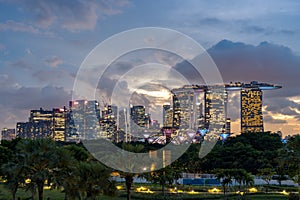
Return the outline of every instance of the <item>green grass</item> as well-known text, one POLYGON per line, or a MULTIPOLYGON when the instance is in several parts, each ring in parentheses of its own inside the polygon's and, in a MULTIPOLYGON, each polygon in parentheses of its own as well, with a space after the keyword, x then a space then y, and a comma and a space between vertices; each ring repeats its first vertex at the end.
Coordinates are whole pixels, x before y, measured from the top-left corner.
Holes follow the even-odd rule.
MULTIPOLYGON (((52 200, 59 200, 64 199, 64 193, 58 190, 50 190, 46 189, 48 190, 44 190, 44 199, 47 199, 48 197, 52 200)), ((12 199, 12 195, 11 195, 10 191, 1 184, 0 185, 0 200, 5 200, 12 199)), ((24 190, 20 189, 18 189, 16 197, 17 199, 19 198, 23 200, 24 199, 28 199, 31 197, 31 193, 29 192, 25 192, 24 190)), ((35 196, 37 200, 37 193, 35 196)))
MULTIPOLYGON (((134 188, 141 186, 148 187, 156 193, 150 194, 139 193, 132 191, 132 200, 164 200, 168 199, 173 200, 193 200, 200 199, 207 200, 211 199, 222 200, 226 199, 223 194, 211 194, 204 192, 199 192, 201 193, 196 195, 182 194, 169 194, 167 193, 164 197, 160 190, 162 188, 158 185, 152 184, 134 184, 134 188)), ((262 192, 260 193, 255 193, 247 194, 246 199, 249 200, 288 200, 288 197, 278 193, 270 193, 266 194, 262 192)), ((44 198, 45 200, 49 197, 52 200, 64 200, 64 193, 58 190, 44 190, 44 198)), ((106 196, 99 196, 98 200, 99 199, 104 200, 122 200, 126 199, 126 192, 123 190, 117 191, 116 196, 112 197, 106 196)), ((11 199, 11 195, 9 191, 0 183, 0 200, 7 200, 11 199)), ((22 200, 29 199, 31 195, 30 192, 26 192, 21 189, 19 189, 17 193, 17 199, 18 197, 22 200)), ((208 187, 192 186, 194 187, 185 186, 181 189, 192 189, 196 191, 207 191, 208 187)), ((238 200, 238 195, 236 194, 228 194, 228 200, 238 200)), ((283 188, 278 188, 281 192, 283 188)))

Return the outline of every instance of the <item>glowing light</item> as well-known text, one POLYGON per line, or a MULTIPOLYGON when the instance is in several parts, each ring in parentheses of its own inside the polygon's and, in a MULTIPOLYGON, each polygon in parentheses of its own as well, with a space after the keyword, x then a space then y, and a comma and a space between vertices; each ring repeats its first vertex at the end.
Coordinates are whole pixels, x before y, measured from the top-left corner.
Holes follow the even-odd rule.
POLYGON ((118 176, 119 176, 121 175, 117 172, 113 172, 112 171, 111 176, 115 176, 113 177, 118 176))
POLYGON ((289 195, 289 193, 284 190, 281 192, 280 193, 280 194, 287 195, 289 195))
POLYGON ((255 188, 249 188, 249 190, 248 188, 249 192, 254 193, 259 191, 255 188))
POLYGON ((122 190, 123 188, 124 187, 119 185, 117 186, 116 187, 117 190, 122 190))
POLYGON ((186 193, 189 194, 198 194, 200 193, 193 190, 186 193))
POLYGON ((217 188, 212 188, 214 189, 209 189, 208 192, 211 193, 217 193, 221 192, 221 190, 217 188))
POLYGON ((148 188, 142 186, 140 187, 135 189, 136 192, 145 193, 155 193, 148 188))
POLYGON ((238 194, 244 195, 244 192, 238 191, 235 193, 238 194))

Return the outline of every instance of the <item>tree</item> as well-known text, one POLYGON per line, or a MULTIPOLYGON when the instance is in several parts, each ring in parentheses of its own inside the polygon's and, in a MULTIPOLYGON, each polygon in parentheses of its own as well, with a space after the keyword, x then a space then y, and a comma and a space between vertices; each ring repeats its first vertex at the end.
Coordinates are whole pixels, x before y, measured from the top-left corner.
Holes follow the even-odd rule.
POLYGON ((223 188, 224 196, 226 196, 227 189, 232 182, 233 177, 232 170, 230 169, 219 169, 215 170, 215 175, 218 181, 219 180, 221 183, 223 188))
POLYGON ((58 152, 58 148, 55 143, 55 142, 50 139, 37 139, 35 140, 22 140, 17 146, 17 150, 20 158, 17 164, 19 167, 22 166, 24 167, 24 174, 27 175, 23 178, 29 179, 31 184, 35 184, 37 188, 38 192, 38 196, 39 200, 43 200, 44 185, 46 180, 50 180, 53 178, 53 174, 58 168, 58 164, 61 160, 58 152))
POLYGON ((1 170, 3 173, 4 174, 3 177, 6 181, 5 185, 7 186, 10 191, 12 195, 12 199, 15 200, 16 198, 16 193, 18 189, 21 184, 24 184, 25 181, 24 176, 24 167, 21 165, 19 165, 15 162, 9 162, 3 165, 1 170))
POLYGON ((77 167, 77 172, 76 174, 78 178, 78 182, 77 185, 80 185, 81 197, 85 196, 85 199, 89 200, 91 199, 92 200, 96 199, 97 195, 102 194, 110 188, 115 188, 113 183, 110 178, 110 176, 111 170, 110 170, 99 162, 80 162, 78 166, 77 167))
MULTIPOLYGON (((127 195, 127 200, 130 200, 131 198, 131 189, 133 182, 133 178, 138 174, 126 172, 119 172, 120 176, 124 178, 125 178, 126 191, 127 195)), ((136 145, 134 145, 127 143, 122 143, 122 149, 126 150, 127 151, 138 153, 142 152, 144 150, 144 146, 140 144, 136 145)))
POLYGON ((146 173, 142 175, 147 181, 151 181, 153 183, 157 183, 161 185, 162 192, 165 196, 165 186, 168 185, 170 186, 175 183, 173 182, 181 178, 181 174, 182 170, 178 169, 177 167, 173 165, 170 165, 166 167, 152 172, 146 173))
POLYGON ((296 182, 297 182, 299 187, 298 188, 299 196, 300 194, 300 135, 293 136, 295 137, 290 138, 287 144, 287 146, 289 154, 289 167, 288 165, 289 171, 289 176, 296 182))
POLYGON ((268 192, 268 190, 270 182, 275 174, 276 172, 271 168, 262 168, 264 169, 259 169, 258 175, 261 176, 262 179, 267 183, 266 192, 268 192))

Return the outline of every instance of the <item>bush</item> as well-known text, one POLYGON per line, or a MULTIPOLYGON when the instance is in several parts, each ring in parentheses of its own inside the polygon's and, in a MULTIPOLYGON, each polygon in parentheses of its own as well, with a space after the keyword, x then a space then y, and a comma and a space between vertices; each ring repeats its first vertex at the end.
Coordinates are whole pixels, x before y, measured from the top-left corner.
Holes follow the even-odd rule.
POLYGON ((299 195, 294 193, 290 193, 289 196, 288 200, 289 199, 290 200, 299 200, 299 195))

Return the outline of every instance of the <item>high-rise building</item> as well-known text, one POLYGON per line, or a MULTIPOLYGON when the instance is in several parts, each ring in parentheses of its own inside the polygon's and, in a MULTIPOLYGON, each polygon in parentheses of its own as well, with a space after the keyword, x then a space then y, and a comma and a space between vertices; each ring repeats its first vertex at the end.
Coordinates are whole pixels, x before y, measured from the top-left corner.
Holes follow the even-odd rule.
POLYGON ((16 128, 16 133, 18 137, 25 138, 52 138, 57 141, 65 141, 66 129, 67 112, 66 108, 55 108, 52 110, 45 110, 41 108, 37 110, 31 110, 30 113, 29 121, 27 122, 18 122, 16 128))
POLYGON ((17 122, 16 129, 16 136, 24 139, 33 138, 34 138, 34 137, 31 131, 31 123, 29 122, 17 122))
POLYGON ((67 118, 67 114, 68 112, 66 108, 65 107, 63 108, 53 108, 52 112, 53 112, 52 120, 53 122, 53 139, 56 141, 64 141, 66 140, 66 136, 67 128, 66 130, 67 118))
POLYGON ((210 131, 212 131, 217 134, 220 134, 225 131, 226 112, 227 106, 227 100, 228 96, 224 86, 220 86, 216 85, 217 86, 210 86, 205 92, 205 128, 210 131))
POLYGON ((168 111, 171 110, 171 105, 167 104, 166 104, 164 105, 163 106, 163 113, 162 111, 163 117, 163 126, 168 126, 169 122, 168 124, 168 111))
POLYGON ((118 111, 116 106, 106 105, 105 106, 101 113, 100 124, 101 131, 100 129, 101 138, 109 139, 112 140, 116 140, 115 135, 116 133, 117 135, 117 126, 116 122, 117 114, 118 111))
POLYGON ((37 110, 31 110, 30 112, 29 123, 27 124, 29 131, 27 137, 30 138, 49 138, 47 137, 53 138, 53 111, 49 110, 45 110, 42 108, 41 108, 37 110))
POLYGON ((8 140, 8 141, 12 140, 16 137, 16 133, 15 129, 13 129, 3 128, 1 134, 1 140, 8 140))
POLYGON ((145 127, 146 125, 145 114, 146 116, 145 107, 146 106, 138 105, 134 105, 136 106, 131 106, 130 113, 131 120, 136 124, 141 127, 145 127))
POLYGON ((173 98, 173 127, 177 129, 179 129, 179 133, 182 133, 189 130, 194 130, 198 129, 201 124, 197 124, 201 121, 197 119, 201 116, 200 110, 201 112, 201 106, 200 108, 201 103, 203 100, 202 95, 205 88, 201 86, 195 85, 186 85, 184 87, 172 90, 173 98))
POLYGON ((226 126, 226 131, 225 132, 229 134, 231 133, 231 119, 230 118, 226 118, 226 124, 225 128, 226 126))
POLYGON ((130 117, 129 117, 127 108, 121 108, 120 110, 119 108, 118 123, 118 128, 117 135, 118 133, 116 140, 117 142, 121 141, 130 142, 132 139, 131 135, 129 131, 130 129, 129 120, 130 122, 130 117))
POLYGON ((149 125, 150 116, 147 114, 146 113, 145 106, 139 105, 134 105, 136 106, 131 105, 130 112, 130 133, 136 137, 138 138, 142 138, 144 137, 143 135, 144 131, 149 125))
POLYGON ((172 127, 173 125, 173 108, 169 105, 163 105, 163 126, 166 127, 172 127))
POLYGON ((71 121, 70 119, 70 123, 68 126, 70 130, 69 129, 68 139, 71 140, 92 139, 100 138, 101 137, 100 132, 100 114, 99 103, 95 100, 76 100, 74 101, 70 101, 69 103, 70 115, 71 121))
POLYGON ((242 89, 241 92, 241 131, 242 133, 249 132, 263 132, 264 130, 263 122, 262 103, 262 98, 263 94, 262 90, 258 89, 252 89, 254 88, 250 89, 242 89))
POLYGON ((263 119, 262 107, 263 99, 262 101, 263 95, 262 89, 263 90, 272 90, 282 88, 282 86, 275 85, 266 83, 260 83, 256 81, 252 81, 251 83, 243 83, 237 82, 235 83, 225 84, 225 87, 227 91, 240 91, 241 101, 241 133, 250 132, 264 132, 263 119))

